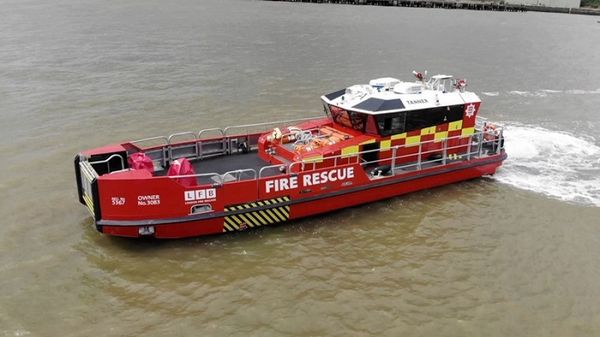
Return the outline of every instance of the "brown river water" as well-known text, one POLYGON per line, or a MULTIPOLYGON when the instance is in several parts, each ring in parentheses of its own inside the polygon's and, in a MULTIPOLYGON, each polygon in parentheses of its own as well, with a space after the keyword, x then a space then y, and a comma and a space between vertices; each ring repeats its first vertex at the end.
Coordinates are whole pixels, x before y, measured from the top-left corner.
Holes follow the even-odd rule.
POLYGON ((4 0, 0 10, 0 196, 0 337, 25 336, 596 336, 600 334, 600 28, 594 17, 537 13, 513 13, 245 1, 140 1, 4 0), (409 80, 412 69, 451 74, 468 80, 469 88, 484 100, 482 114, 507 125, 509 159, 495 176, 421 192, 269 228, 229 235, 172 241, 136 241, 106 237, 95 231, 86 209, 77 202, 72 158, 78 151, 114 142, 220 126, 320 115, 319 95, 385 75, 409 80))

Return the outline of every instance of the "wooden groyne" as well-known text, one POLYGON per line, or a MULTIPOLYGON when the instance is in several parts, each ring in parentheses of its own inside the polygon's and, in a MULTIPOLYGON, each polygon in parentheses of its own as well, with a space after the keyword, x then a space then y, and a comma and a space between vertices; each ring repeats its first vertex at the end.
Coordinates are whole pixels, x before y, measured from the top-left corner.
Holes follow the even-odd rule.
POLYGON ((533 11, 574 14, 600 15, 600 11, 586 8, 563 8, 536 6, 517 4, 512 4, 501 2, 469 1, 458 1, 452 0, 448 1, 440 0, 268 0, 272 1, 301 2, 308 3, 327 3, 338 4, 361 5, 387 6, 402 7, 433 8, 456 9, 481 10, 496 11, 519 12, 533 11))

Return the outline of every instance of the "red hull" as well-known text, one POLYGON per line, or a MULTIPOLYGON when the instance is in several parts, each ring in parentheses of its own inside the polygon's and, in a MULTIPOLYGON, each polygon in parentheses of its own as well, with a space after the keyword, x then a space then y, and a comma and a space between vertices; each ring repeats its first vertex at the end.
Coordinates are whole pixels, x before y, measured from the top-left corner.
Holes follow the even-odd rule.
POLYGON ((153 238, 181 238, 215 234, 231 231, 243 230, 264 225, 270 225, 345 208, 448 184, 494 174, 507 155, 503 152, 496 155, 468 161, 460 161, 454 163, 372 181, 365 181, 352 187, 333 189, 327 193, 311 194, 304 196, 296 191, 284 191, 281 196, 274 196, 278 201, 275 207, 269 207, 267 203, 261 203, 264 207, 251 202, 257 199, 247 199, 255 194, 250 191, 242 193, 243 187, 237 191, 246 195, 243 199, 249 200, 243 207, 239 206, 236 214, 224 211, 208 214, 202 220, 191 217, 168 218, 148 220, 97 220, 97 230, 109 235, 129 237, 141 237, 140 229, 146 226, 152 226, 153 238), (284 193, 291 197, 283 197, 284 193))

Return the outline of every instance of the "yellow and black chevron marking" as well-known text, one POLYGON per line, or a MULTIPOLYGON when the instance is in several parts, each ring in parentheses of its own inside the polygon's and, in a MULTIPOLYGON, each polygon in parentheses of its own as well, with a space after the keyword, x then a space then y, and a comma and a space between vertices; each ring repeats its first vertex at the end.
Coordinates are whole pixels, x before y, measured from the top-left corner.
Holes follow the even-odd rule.
POLYGON ((85 203, 89 211, 90 211, 92 215, 93 217, 95 213, 94 209, 94 205, 92 199, 85 193, 84 192, 82 196, 83 198, 85 203))
POLYGON ((230 206, 225 208, 225 213, 231 213, 235 212, 237 214, 226 215, 224 218, 224 225, 223 232, 237 231, 287 221, 290 215, 290 207, 286 205, 277 205, 291 200, 288 196, 277 198, 259 201, 252 203, 230 206), (242 211, 249 210, 246 212, 242 211))

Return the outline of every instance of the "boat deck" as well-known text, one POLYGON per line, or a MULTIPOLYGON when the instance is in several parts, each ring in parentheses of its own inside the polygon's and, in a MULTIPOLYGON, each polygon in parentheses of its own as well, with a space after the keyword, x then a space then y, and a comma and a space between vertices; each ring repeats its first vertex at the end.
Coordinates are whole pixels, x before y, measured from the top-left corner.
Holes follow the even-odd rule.
MULTIPOLYGON (((248 153, 237 153, 202 159, 190 160, 196 174, 216 173, 222 175, 228 172, 237 170, 252 169, 258 173, 262 167, 272 165, 271 163, 267 162, 260 158, 257 151, 253 151, 248 153)), ((155 171, 154 176, 164 176, 167 174, 168 168, 159 171, 155 171)), ((249 171, 242 174, 242 178, 250 178, 251 174, 249 171)), ((267 172, 264 176, 269 176, 267 172)))

